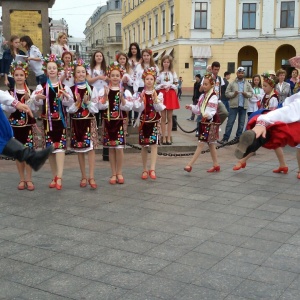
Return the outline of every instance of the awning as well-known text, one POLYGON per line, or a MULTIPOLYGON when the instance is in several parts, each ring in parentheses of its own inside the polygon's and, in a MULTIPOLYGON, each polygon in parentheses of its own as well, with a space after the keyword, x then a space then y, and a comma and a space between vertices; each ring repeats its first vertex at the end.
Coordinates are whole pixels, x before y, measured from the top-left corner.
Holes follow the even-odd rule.
POLYGON ((192 46, 192 57, 195 58, 211 58, 212 54, 211 53, 211 47, 209 46, 192 46))
POLYGON ((171 53, 174 49, 175 48, 169 48, 168 50, 167 48, 165 55, 170 55, 171 53))
POLYGON ((156 57, 155 55, 154 59, 153 57, 154 61, 157 61, 162 55, 165 51, 166 50, 160 50, 157 55, 156 57))

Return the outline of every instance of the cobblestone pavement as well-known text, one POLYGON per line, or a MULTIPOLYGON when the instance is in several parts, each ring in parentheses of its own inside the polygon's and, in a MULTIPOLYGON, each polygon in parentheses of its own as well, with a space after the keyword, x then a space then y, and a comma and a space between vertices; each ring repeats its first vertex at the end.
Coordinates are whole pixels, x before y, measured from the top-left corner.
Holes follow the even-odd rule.
MULTIPOLYGON (((236 172, 231 170, 236 161, 233 155, 234 146, 228 146, 218 150, 221 172, 210 174, 205 171, 211 166, 210 154, 206 153, 200 156, 191 173, 184 172, 183 168, 190 157, 173 157, 159 156, 157 164, 157 180, 141 180, 141 159, 139 153, 125 153, 124 171, 125 185, 112 185, 108 183, 110 168, 108 162, 103 162, 101 154, 97 155, 95 179, 100 187, 96 190, 79 188, 80 174, 76 155, 67 155, 62 190, 58 191, 47 188, 51 178, 48 162, 33 178, 36 187, 35 191, 18 191, 16 187, 19 180, 14 161, 0 160, 0 299, 33 299, 44 300, 81 299, 156 300, 160 299, 179 300, 212 300, 279 299, 300 300, 300 181, 296 178, 297 166, 294 149, 288 148, 284 149, 289 168, 288 175, 271 173, 278 163, 274 152, 262 149, 249 162, 246 168, 236 172)), ((179 136, 196 144, 194 135, 185 136, 178 132, 179 136)))

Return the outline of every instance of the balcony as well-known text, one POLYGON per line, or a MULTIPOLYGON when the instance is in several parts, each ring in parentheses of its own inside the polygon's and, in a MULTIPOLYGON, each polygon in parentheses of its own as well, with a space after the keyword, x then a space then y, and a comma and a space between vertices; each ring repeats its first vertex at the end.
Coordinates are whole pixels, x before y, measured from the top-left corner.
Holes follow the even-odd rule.
POLYGON ((106 43, 115 44, 122 44, 122 36, 109 36, 106 41, 108 42, 106 43))

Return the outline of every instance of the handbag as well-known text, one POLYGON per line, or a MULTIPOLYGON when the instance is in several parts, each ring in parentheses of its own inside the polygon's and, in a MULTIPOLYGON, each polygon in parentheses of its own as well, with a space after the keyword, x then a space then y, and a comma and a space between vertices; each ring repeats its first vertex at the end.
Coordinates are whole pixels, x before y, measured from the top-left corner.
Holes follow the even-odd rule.
POLYGON ((206 119, 202 119, 200 123, 199 121, 199 126, 198 130, 199 134, 199 138, 198 136, 199 141, 210 143, 216 141, 219 137, 219 133, 220 119, 218 115, 219 114, 215 114, 212 121, 211 122, 207 122, 206 119))

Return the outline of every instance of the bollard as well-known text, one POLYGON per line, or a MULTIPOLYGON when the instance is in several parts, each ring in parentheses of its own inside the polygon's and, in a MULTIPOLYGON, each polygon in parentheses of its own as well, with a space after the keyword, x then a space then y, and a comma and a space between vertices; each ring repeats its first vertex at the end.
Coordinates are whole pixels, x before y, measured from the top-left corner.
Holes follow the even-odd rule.
POLYGON ((109 161, 109 148, 105 147, 103 147, 102 155, 103 157, 103 161, 109 161))
POLYGON ((177 131, 177 115, 172 115, 172 131, 177 131))

